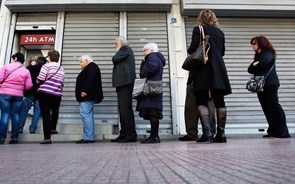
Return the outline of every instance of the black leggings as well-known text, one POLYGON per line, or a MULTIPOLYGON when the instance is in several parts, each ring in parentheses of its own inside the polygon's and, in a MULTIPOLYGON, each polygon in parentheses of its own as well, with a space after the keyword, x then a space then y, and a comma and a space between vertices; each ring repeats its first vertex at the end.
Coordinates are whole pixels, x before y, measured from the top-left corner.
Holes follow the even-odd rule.
MULTIPOLYGON (((225 108, 224 94, 218 90, 211 90, 210 89, 211 97, 213 100, 216 109, 217 108, 225 108)), ((209 90, 197 90, 195 94, 196 96, 196 102, 197 106, 207 106, 209 98, 209 90)))

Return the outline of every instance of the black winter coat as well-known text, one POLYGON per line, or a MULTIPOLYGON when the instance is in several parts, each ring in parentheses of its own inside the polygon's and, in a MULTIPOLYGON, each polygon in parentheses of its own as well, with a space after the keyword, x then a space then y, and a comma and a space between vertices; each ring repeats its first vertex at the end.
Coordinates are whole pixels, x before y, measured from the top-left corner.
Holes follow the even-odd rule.
POLYGON ((112 59, 114 67, 113 66, 112 83, 113 87, 117 87, 124 86, 129 84, 133 84, 136 77, 135 70, 135 61, 134 54, 132 50, 129 46, 125 45, 123 45, 119 50, 113 57, 112 59))
POLYGON ((24 96, 36 96, 37 94, 37 90, 39 86, 36 82, 37 81, 37 77, 39 74, 42 67, 42 65, 33 65, 31 66, 27 66, 28 71, 29 70, 31 77, 33 85, 31 89, 27 90, 24 91, 24 96))
MULTIPOLYGON (((145 57, 145 58, 142 62, 140 68, 140 78, 145 78, 148 80, 153 81, 157 81, 162 80, 163 72, 163 68, 165 65, 165 59, 163 55, 159 52, 155 53, 151 53, 145 57)), ((162 102, 163 98, 163 94, 159 94, 157 95, 148 95, 144 96, 137 101, 137 106, 136 111, 156 109, 155 110, 161 111, 163 110, 163 106, 162 102)))
MULTIPOLYGON (((225 40, 224 33, 218 28, 205 24, 203 26, 205 34, 210 36, 209 40, 210 48, 208 55, 208 60, 206 64, 199 64, 197 68, 193 68, 192 75, 194 82, 194 86, 195 90, 218 90, 225 95, 230 94, 231 92, 231 88, 227 73, 226 67, 224 62, 223 57, 225 53, 225 40)), ((200 35, 199 27, 197 25, 193 30, 192 40, 189 48, 188 49, 188 53, 191 54, 196 50, 199 45, 200 35)))
MULTIPOLYGON (((256 53, 254 57, 254 61, 250 64, 248 68, 248 72, 251 74, 254 74, 254 76, 261 75, 266 75, 269 71, 272 66, 275 65, 275 59, 276 59, 273 55, 271 51, 267 50, 262 50, 260 53, 256 53), (259 63, 255 66, 253 66, 253 63, 257 61, 259 61, 259 63)), ((280 85, 277 73, 276 72, 276 66, 274 66, 274 67, 269 74, 265 81, 265 86, 268 86, 273 85, 278 86, 280 85)))
POLYGON ((75 93, 76 99, 78 102, 87 101, 94 101, 97 103, 101 102, 103 98, 102 86, 100 69, 99 69, 98 65, 92 62, 91 62, 81 71, 77 77, 76 82, 75 93), (82 98, 81 96, 81 92, 86 92, 87 96, 82 98))

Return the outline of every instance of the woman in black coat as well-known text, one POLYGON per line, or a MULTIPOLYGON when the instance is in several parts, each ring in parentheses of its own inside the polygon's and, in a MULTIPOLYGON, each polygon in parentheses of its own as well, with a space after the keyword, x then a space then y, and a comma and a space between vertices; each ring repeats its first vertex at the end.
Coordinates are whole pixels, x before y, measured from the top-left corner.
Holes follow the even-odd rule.
MULTIPOLYGON (((216 17, 213 11, 209 10, 202 10, 197 18, 198 24, 203 26, 205 34, 210 36, 209 40, 210 48, 208 55, 208 60, 206 64, 200 63, 197 68, 194 68, 192 72, 194 83, 194 89, 196 97, 196 102, 198 107, 198 111, 200 115, 200 119, 202 124, 203 133, 200 139, 197 140, 197 142, 212 142, 212 137, 210 126, 208 109, 207 104, 209 97, 213 99, 216 108, 217 118, 217 133, 213 140, 213 142, 226 142, 226 137, 224 132, 226 121, 226 117, 227 111, 224 100, 224 96, 231 93, 231 88, 228 77, 227 72, 223 58, 225 51, 225 41, 224 34, 218 27, 218 22, 216 17)), ((200 39, 200 33, 199 28, 197 25, 193 30, 193 34, 191 43, 187 53, 192 54, 196 50, 199 45, 200 39)))
MULTIPOLYGON (((139 111, 139 116, 146 120, 150 120, 151 128, 151 133, 149 137, 140 142, 144 144, 151 143, 160 143, 160 139, 158 134, 159 126, 159 119, 163 118, 162 112, 163 108, 162 100, 163 102, 163 94, 149 94, 142 96, 139 100, 138 98, 137 106, 136 110, 139 111)), ((163 74, 163 68, 165 65, 165 59, 163 55, 159 51, 158 53, 158 48, 157 44, 153 43, 149 43, 144 46, 144 54, 145 58, 142 62, 140 68, 140 78, 145 78, 149 81, 161 81, 163 74)))
POLYGON ((248 67, 248 71, 250 74, 254 74, 254 76, 261 75, 266 75, 270 70, 270 72, 266 79, 264 87, 262 92, 258 92, 257 95, 262 108, 266 118, 269 126, 267 131, 267 135, 262 136, 265 137, 290 138, 288 129, 286 123, 286 119, 284 111, 279 103, 278 94, 278 90, 280 83, 276 72, 275 63, 276 52, 272 45, 267 38, 263 36, 258 37, 253 37, 250 42, 252 46, 255 53, 254 60, 248 67))

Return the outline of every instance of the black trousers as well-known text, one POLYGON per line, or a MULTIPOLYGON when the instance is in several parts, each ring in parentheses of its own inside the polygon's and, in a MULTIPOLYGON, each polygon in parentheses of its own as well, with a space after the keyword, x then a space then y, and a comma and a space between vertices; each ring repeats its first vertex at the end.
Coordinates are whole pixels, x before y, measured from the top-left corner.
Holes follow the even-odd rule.
POLYGON ((56 96, 49 94, 44 93, 42 92, 38 92, 38 96, 41 113, 43 120, 43 125, 44 139, 51 139, 51 130, 56 130, 56 126, 58 121, 59 111, 60 104, 61 100, 61 96, 56 96))
POLYGON ((127 138, 132 138, 137 137, 135 126, 134 114, 132 106, 132 98, 133 84, 129 84, 124 86, 116 87, 117 96, 118 100, 118 107, 120 118, 120 123, 121 127, 120 132, 120 136, 129 139, 127 138))
POLYGON ((286 122, 286 117, 284 111, 279 103, 278 94, 278 86, 265 86, 263 92, 258 92, 257 95, 263 111, 267 120, 269 126, 267 132, 269 135, 277 137, 284 137, 289 136, 289 133, 286 122))

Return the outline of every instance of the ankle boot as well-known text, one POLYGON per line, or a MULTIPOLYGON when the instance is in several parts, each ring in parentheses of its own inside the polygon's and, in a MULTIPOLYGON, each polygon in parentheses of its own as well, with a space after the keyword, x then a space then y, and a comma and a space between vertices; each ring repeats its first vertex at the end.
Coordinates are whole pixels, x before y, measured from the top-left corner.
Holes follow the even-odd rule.
POLYGON ((217 116, 217 133, 213 140, 213 142, 218 143, 226 143, 227 141, 225 133, 226 117, 227 112, 226 108, 217 108, 216 112, 217 116))
POLYGON ((201 137, 201 138, 198 139, 197 142, 212 142, 212 138, 211 133, 209 116, 208 109, 206 106, 198 106, 198 110, 200 114, 200 118, 202 127, 202 133, 203 133, 201 137))

